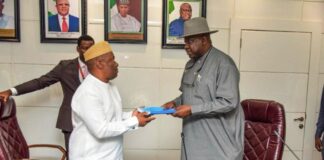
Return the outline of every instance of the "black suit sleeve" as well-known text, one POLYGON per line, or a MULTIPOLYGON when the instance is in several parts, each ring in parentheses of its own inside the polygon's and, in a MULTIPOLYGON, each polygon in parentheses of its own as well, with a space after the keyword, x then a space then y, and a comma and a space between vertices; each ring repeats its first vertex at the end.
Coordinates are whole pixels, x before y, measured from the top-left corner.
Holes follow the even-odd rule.
POLYGON ((41 77, 28 81, 19 85, 15 86, 16 91, 17 89, 18 95, 19 95, 31 92, 42 89, 56 83, 57 82, 61 80, 61 74, 64 68, 63 62, 61 61, 58 65, 54 66, 56 67, 54 68, 46 74, 41 76, 41 77))

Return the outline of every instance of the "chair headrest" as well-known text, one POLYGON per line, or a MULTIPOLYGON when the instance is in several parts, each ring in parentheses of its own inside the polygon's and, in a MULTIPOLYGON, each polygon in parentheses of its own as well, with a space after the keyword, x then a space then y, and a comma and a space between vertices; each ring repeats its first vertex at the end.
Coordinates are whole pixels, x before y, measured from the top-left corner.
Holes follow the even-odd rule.
POLYGON ((6 119, 10 117, 15 115, 16 113, 16 105, 14 99, 10 97, 5 104, 1 98, 0 101, 0 120, 6 119))
POLYGON ((242 101, 241 104, 243 108, 245 115, 245 119, 248 120, 256 122, 273 123, 279 122, 279 120, 284 119, 285 113, 283 105, 277 102, 270 100, 262 100, 252 99, 249 99, 242 101))

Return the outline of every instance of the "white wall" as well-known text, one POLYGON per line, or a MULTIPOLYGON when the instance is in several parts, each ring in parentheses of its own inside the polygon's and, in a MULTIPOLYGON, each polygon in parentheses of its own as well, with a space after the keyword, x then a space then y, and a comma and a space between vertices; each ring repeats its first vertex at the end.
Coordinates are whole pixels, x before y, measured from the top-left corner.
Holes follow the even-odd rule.
MULTIPOLYGON (((301 91, 304 99, 300 102, 305 103, 302 111, 292 108, 287 116, 287 122, 297 114, 307 114, 306 125, 307 129, 303 134, 302 150, 295 149, 299 156, 306 160, 311 159, 320 159, 318 152, 314 151, 313 137, 318 110, 321 88, 324 82, 324 0, 207 0, 207 19, 211 29, 219 29, 218 33, 212 35, 213 45, 230 55, 239 62, 246 62, 240 65, 248 67, 248 71, 241 71, 242 77, 241 86, 243 98, 266 98, 284 102, 290 105, 295 103, 292 98, 301 95, 290 96, 296 92, 291 90, 301 91), (304 26, 310 23, 320 26, 322 35, 320 40, 310 41, 311 46, 322 46, 313 48, 317 51, 307 52, 307 54, 314 53, 313 58, 308 61, 309 67, 307 71, 301 71, 303 74, 295 74, 294 68, 283 73, 272 72, 259 70, 255 73, 248 72, 255 69, 247 63, 249 59, 243 60, 235 53, 229 53, 234 49, 238 49, 235 45, 234 29, 262 21, 268 24, 272 22, 283 21, 283 28, 295 29, 290 25, 297 22, 304 26), (276 90, 268 90, 265 95, 261 90, 245 88, 254 87, 249 80, 257 76, 261 79, 268 77, 266 85, 283 88, 282 95, 278 95, 276 90), (249 22, 235 23, 238 19, 249 20, 249 22), (290 84, 287 88, 285 84, 290 84)), ((178 89, 184 65, 188 58, 183 50, 161 49, 162 0, 148 0, 148 44, 112 44, 120 69, 119 77, 114 81, 119 87, 123 100, 125 111, 141 105, 158 105, 179 95, 178 89)), ((48 71, 60 60, 76 57, 75 44, 52 44, 40 43, 39 14, 39 0, 20 0, 21 26, 21 43, 14 43, 0 42, 0 91, 39 76, 48 71)), ((55 143, 64 146, 63 136, 55 126, 58 109, 62 99, 62 92, 59 84, 40 91, 17 97, 19 123, 29 144, 38 143, 55 143)), ((146 127, 125 135, 125 160, 143 160, 175 160, 179 159, 181 120, 167 116, 158 116, 158 118, 146 127)), ((94 37, 97 42, 104 39, 103 10, 103 0, 88 0, 88 34, 94 37)), ((48 151, 33 150, 31 154, 37 157, 48 153, 48 151)), ((274 61, 269 66, 274 65, 273 70, 277 70, 278 65, 282 65, 281 61, 274 61)), ((300 58, 306 56, 302 54, 297 57, 297 67, 305 68, 305 64, 298 66, 300 58)), ((285 159, 293 159, 291 154, 285 152, 285 159)), ((267 30, 270 24, 263 28, 267 30)), ((269 51, 271 48, 272 44, 269 44, 269 51)), ((55 157, 59 153, 53 153, 55 157)), ((298 46, 289 46, 293 48, 298 46)))

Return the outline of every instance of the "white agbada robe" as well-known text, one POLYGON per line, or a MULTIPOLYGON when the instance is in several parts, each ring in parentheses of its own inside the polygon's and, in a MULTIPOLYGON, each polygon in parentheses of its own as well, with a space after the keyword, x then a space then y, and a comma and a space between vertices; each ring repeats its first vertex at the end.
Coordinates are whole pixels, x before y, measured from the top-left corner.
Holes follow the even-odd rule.
POLYGON ((138 121, 136 117, 132 117, 132 112, 122 112, 121 98, 117 89, 117 87, 110 83, 105 83, 94 77, 90 73, 76 91, 72 100, 72 115, 73 131, 70 138, 69 155, 70 160, 123 160, 123 134, 128 131, 132 130, 138 126, 138 121))
POLYGON ((15 29, 15 24, 14 17, 12 16, 10 16, 3 14, 4 15, 0 17, 0 29, 15 29))
POLYGON ((123 17, 118 13, 113 16, 112 15, 111 24, 111 31, 129 32, 140 32, 141 26, 141 24, 137 19, 130 15, 125 16, 127 17, 123 17))

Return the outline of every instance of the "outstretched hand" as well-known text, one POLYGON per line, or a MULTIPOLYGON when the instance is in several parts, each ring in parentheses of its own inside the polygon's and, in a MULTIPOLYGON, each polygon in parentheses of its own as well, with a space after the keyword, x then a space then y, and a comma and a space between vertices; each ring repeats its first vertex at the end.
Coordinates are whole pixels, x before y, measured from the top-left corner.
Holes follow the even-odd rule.
POLYGON ((5 103, 11 95, 12 95, 11 90, 7 89, 9 90, 7 90, 0 92, 0 99, 4 99, 3 100, 5 103))
MULTIPOLYGON (((137 118, 139 122, 139 126, 142 127, 143 127, 150 122, 156 118, 154 117, 150 117, 152 116, 148 115, 149 114, 145 112, 139 113, 141 112, 137 112, 136 115, 137 118)), ((133 113, 134 115, 134 112, 133 113)))
POLYGON ((176 103, 173 101, 169 101, 171 102, 168 102, 162 105, 162 107, 167 108, 165 109, 175 108, 176 107, 176 103))
POLYGON ((174 117, 184 118, 191 115, 192 114, 191 110, 191 106, 189 105, 181 105, 179 106, 178 106, 174 109, 176 109, 176 112, 172 114, 174 117))

